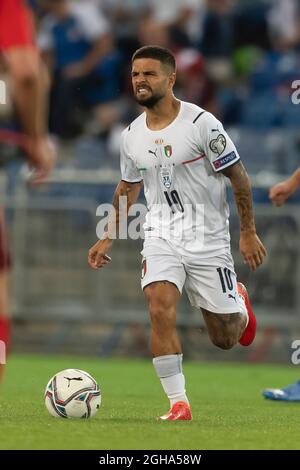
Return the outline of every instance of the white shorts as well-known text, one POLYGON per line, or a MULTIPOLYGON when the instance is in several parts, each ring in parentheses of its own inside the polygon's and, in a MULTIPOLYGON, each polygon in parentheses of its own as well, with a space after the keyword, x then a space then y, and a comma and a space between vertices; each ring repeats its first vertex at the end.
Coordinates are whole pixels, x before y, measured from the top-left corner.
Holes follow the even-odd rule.
POLYGON ((150 283, 164 280, 175 284, 181 293, 184 286, 189 299, 192 306, 205 309, 214 313, 227 314, 240 312, 240 308, 237 290, 237 281, 232 258, 230 252, 223 255, 210 258, 204 260, 196 256, 184 256, 177 251, 170 241, 159 238, 150 238, 145 240, 143 249, 141 253, 143 257, 142 264, 142 274, 141 285, 143 290, 150 283))

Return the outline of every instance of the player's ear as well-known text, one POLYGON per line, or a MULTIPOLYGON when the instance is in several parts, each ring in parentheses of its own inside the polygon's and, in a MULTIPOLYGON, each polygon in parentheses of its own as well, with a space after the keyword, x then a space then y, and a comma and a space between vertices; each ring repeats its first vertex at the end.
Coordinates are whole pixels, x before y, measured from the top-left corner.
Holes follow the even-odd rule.
POLYGON ((169 77, 169 83, 171 88, 175 85, 176 79, 176 72, 174 72, 170 74, 169 77))

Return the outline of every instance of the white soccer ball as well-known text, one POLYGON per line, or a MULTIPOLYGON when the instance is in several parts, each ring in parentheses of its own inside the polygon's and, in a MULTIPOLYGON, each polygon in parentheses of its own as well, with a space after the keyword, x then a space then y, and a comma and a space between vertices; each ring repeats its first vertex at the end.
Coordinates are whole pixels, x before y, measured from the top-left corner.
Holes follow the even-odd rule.
POLYGON ((84 371, 76 369, 66 369, 54 375, 49 381, 46 387, 45 394, 45 405, 50 414, 55 417, 70 418, 89 418, 94 416, 100 407, 101 401, 101 392, 97 383, 91 375, 84 371))

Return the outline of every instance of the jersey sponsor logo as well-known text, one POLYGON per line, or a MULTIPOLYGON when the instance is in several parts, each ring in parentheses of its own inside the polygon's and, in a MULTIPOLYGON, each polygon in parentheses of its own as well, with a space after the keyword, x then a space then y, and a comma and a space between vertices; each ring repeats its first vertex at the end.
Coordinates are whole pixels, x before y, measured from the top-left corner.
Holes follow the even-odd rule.
POLYGON ((223 167, 229 163, 230 162, 236 159, 237 157, 236 153, 233 150, 232 152, 220 158, 213 162, 215 169, 219 169, 223 167))
POLYGON ((212 151, 213 152, 219 155, 221 155, 224 151, 226 147, 226 139, 224 135, 223 134, 219 134, 216 139, 212 139, 210 142, 209 146, 212 151))
POLYGON ((154 155, 157 159, 157 154, 156 153, 158 149, 156 147, 155 151, 149 150, 148 149, 148 153, 154 155))
POLYGON ((164 152, 166 157, 171 157, 172 153, 172 146, 170 145, 166 145, 168 146, 164 146, 164 152))

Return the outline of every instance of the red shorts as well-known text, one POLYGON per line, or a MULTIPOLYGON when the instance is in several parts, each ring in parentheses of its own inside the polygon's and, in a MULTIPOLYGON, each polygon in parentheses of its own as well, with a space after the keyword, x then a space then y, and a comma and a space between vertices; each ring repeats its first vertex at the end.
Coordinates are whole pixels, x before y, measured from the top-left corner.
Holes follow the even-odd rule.
POLYGON ((34 23, 31 9, 27 6, 25 0, 0 0, 0 50, 4 51, 14 47, 23 46, 32 46, 35 44, 34 23))
POLYGON ((8 243, 5 225, 4 218, 3 210, 1 208, 0 210, 0 271, 8 270, 10 268, 11 264, 10 254, 9 252, 8 243))

